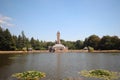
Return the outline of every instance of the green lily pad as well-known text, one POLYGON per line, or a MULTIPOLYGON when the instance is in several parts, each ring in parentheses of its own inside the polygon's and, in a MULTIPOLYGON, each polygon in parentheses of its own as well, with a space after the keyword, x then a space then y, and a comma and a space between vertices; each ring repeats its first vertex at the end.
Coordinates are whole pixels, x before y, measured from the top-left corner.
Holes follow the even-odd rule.
POLYGON ((47 76, 46 75, 44 72, 34 71, 25 71, 27 72, 20 73, 16 73, 11 76, 14 77, 20 80, 38 80, 47 76))
POLYGON ((89 70, 91 71, 84 70, 80 72, 80 75, 85 77, 92 78, 96 78, 104 80, 114 80, 119 78, 120 76, 120 74, 118 72, 114 72, 107 70, 99 69, 95 69, 97 70, 89 70))

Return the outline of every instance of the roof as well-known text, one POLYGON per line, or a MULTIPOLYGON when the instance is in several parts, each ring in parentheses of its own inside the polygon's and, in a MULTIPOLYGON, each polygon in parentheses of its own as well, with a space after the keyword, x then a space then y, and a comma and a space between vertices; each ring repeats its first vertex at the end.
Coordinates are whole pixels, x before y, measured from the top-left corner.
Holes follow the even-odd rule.
POLYGON ((56 44, 52 47, 55 48, 62 48, 60 47, 65 48, 65 46, 61 44, 56 44))

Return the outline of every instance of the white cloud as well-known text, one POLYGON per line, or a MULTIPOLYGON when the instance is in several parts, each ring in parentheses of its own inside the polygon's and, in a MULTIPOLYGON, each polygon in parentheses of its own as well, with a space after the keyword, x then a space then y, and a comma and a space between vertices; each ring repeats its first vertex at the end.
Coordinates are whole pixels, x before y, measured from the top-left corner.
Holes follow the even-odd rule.
POLYGON ((12 22, 12 18, 7 16, 1 15, 0 13, 0 26, 7 27, 12 27, 16 25, 12 24, 11 20, 12 22))

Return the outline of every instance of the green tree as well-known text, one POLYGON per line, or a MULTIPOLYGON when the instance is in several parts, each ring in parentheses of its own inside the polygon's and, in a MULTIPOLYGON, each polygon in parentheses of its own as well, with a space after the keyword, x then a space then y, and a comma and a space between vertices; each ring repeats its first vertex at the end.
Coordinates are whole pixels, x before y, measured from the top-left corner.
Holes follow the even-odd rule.
POLYGON ((27 37, 26 40, 26 47, 28 51, 28 48, 32 48, 30 41, 27 37))
POLYGON ((11 34, 7 28, 4 32, 4 35, 5 41, 2 42, 4 43, 3 50, 15 50, 15 43, 11 35, 11 34))
POLYGON ((18 50, 22 50, 23 46, 24 48, 21 35, 18 36, 18 37, 16 46, 18 50))
POLYGON ((120 40, 119 38, 118 44, 118 48, 116 49, 120 50, 120 44, 119 46, 120 42, 120 40))
POLYGON ((0 26, 0 50, 1 50, 5 49, 3 48, 5 39, 3 30, 0 26))
POLYGON ((24 33, 24 31, 21 32, 22 38, 23 47, 26 47, 27 45, 27 39, 24 33))
POLYGON ((40 50, 41 49, 39 40, 37 40, 39 39, 35 40, 35 48, 33 49, 37 50, 40 50))
POLYGON ((21 35, 19 35, 17 41, 17 45, 16 45, 18 49, 18 50, 22 50, 23 48, 27 50, 27 49, 30 45, 30 41, 29 40, 25 35, 23 30, 21 33, 21 35))
POLYGON ((60 40, 61 44, 62 44, 66 46, 66 41, 62 39, 60 40))
POLYGON ((35 49, 35 48, 36 44, 35 46, 36 43, 34 38, 32 37, 30 41, 30 43, 33 49, 35 49))
POLYGON ((69 49, 73 49, 74 51, 75 47, 75 42, 73 41, 66 41, 66 43, 65 43, 68 48, 69 49))
POLYGON ((107 50, 120 49, 120 44, 119 46, 120 42, 120 39, 116 36, 103 36, 100 42, 100 49, 107 50))
POLYGON ((84 43, 83 41, 83 45, 84 47, 88 47, 88 38, 85 38, 84 43))
POLYGON ((120 39, 119 40, 118 36, 112 36, 111 39, 111 45, 112 49, 119 49, 120 47, 119 41, 120 39))
POLYGON ((83 42, 79 40, 78 39, 75 43, 75 49, 82 49, 83 47, 83 42))
POLYGON ((47 50, 48 49, 47 42, 45 41, 40 41, 40 50, 47 50))
POLYGON ((87 43, 87 45, 93 47, 95 49, 99 49, 100 38, 96 35, 92 35, 88 38, 87 43))
POLYGON ((44 44, 39 41, 38 39, 36 40, 32 37, 30 41, 31 45, 34 50, 38 50, 42 49, 44 44))
POLYGON ((112 49, 112 45, 111 38, 110 36, 103 36, 100 42, 100 49, 104 50, 108 50, 112 49))
POLYGON ((18 40, 17 36, 13 35, 12 38, 15 46, 15 50, 17 50, 17 38, 18 40))

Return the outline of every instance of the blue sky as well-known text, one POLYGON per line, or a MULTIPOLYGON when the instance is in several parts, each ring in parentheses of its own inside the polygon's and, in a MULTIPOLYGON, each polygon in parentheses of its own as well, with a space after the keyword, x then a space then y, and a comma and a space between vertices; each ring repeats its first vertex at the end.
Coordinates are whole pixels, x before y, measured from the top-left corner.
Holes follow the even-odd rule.
POLYGON ((26 36, 30 38, 33 37, 36 39, 38 39, 48 41, 55 41, 56 37, 56 32, 59 31, 60 31, 61 35, 61 38, 65 40, 72 40, 70 41, 79 40, 83 40, 93 34, 95 34, 101 37, 104 35, 109 35, 111 36, 116 35, 120 37, 120 0, 0 0, 0 25, 4 28, 8 28, 12 34, 18 35, 21 34, 22 29, 24 31, 26 36))

